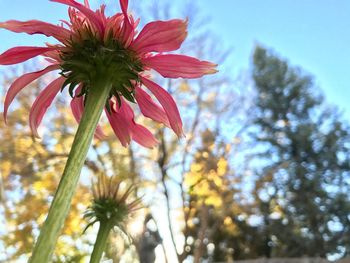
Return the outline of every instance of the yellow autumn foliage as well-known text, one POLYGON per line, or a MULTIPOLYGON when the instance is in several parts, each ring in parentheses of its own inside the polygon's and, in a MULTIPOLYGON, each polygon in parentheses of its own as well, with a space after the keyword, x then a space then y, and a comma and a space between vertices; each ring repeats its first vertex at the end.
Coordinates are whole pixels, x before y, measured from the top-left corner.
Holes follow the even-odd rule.
POLYGON ((194 195, 205 204, 209 206, 217 207, 217 208, 222 206, 222 200, 221 193, 224 189, 225 185, 224 181, 226 180, 225 176, 228 171, 228 164, 224 157, 216 158, 210 153, 213 145, 212 143, 208 143, 208 148, 202 151, 197 154, 195 162, 191 164, 190 170, 185 176, 185 184, 190 190, 191 195, 194 195))

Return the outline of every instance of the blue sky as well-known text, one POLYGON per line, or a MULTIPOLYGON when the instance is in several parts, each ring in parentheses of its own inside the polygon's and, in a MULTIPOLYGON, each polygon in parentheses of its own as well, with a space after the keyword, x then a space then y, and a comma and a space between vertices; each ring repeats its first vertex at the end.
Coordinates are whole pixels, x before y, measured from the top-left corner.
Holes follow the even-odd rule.
POLYGON ((339 105, 342 109, 346 109, 347 117, 350 117, 350 84, 348 78, 350 74, 350 0, 263 0, 219 0, 214 5, 212 0, 203 0, 203 12, 212 16, 211 27, 224 40, 225 44, 233 47, 232 67, 237 68, 248 67, 251 53, 256 42, 272 48, 282 56, 286 58, 294 65, 299 65, 315 77, 315 81, 323 90, 326 94, 326 98, 329 102, 339 105))
MULTIPOLYGON (((225 47, 232 47, 233 51, 229 66, 233 72, 237 72, 244 68, 248 68, 252 51, 255 44, 260 43, 275 50, 279 54, 289 60, 292 64, 300 66, 315 77, 315 81, 324 91, 328 101, 345 109, 348 117, 350 117, 350 90, 348 80, 350 74, 350 1, 346 0, 223 0, 217 0, 214 4, 213 0, 199 0, 199 5, 203 14, 211 17, 210 26, 225 47)), ((66 18, 66 7, 46 0, 25 1, 21 0, 0 0, 0 21, 11 19, 25 20, 34 18, 55 23, 60 19, 66 18)), ((0 52, 16 45, 40 45, 48 39, 42 37, 11 33, 0 29, 0 52)), ((178 0, 173 4, 180 5, 186 2, 185 0, 178 0)), ((116 4, 113 8, 118 5, 118 1, 108 1, 116 4)))

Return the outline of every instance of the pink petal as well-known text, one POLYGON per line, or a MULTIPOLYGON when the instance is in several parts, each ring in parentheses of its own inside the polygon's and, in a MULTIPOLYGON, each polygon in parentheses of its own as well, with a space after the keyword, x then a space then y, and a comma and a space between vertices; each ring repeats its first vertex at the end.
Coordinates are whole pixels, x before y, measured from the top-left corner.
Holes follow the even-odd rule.
POLYGON ((119 107, 119 105, 114 105, 111 101, 111 108, 115 108, 113 109, 110 114, 106 109, 105 112, 107 117, 115 134, 118 138, 123 146, 126 147, 130 144, 131 138, 131 133, 130 124, 126 117, 124 112, 119 107))
POLYGON ((59 77, 48 85, 38 96, 32 106, 29 117, 29 121, 30 127, 34 136, 39 137, 37 129, 40 124, 45 113, 55 97, 61 89, 65 79, 64 77, 59 77))
POLYGON ((96 138, 100 140, 103 140, 106 136, 104 132, 103 131, 102 127, 99 125, 98 125, 95 132, 95 136, 94 134, 95 138, 96 138))
POLYGON ((141 125, 137 124, 134 119, 134 114, 132 109, 128 103, 123 99, 121 99, 121 103, 120 108, 118 103, 111 102, 112 112, 108 113, 106 110, 106 114, 112 127, 112 128, 124 147, 129 145, 132 139, 141 145, 145 147, 152 148, 158 143, 151 132, 147 129, 141 125))
MULTIPOLYGON (((76 96, 72 99, 70 104, 73 115, 78 124, 80 123, 81 118, 84 111, 84 99, 82 96, 78 97, 76 96)), ((105 138, 106 137, 100 125, 98 125, 96 129, 95 136, 96 138, 101 139, 105 138)), ((75 95, 78 95, 80 91, 80 87, 76 90, 75 95)))
POLYGON ((154 136, 148 129, 143 126, 136 123, 134 119, 135 118, 133 110, 129 104, 123 99, 122 98, 122 103, 121 108, 120 108, 127 120, 129 121, 132 134, 132 139, 142 146, 149 148, 152 148, 159 143, 157 141, 154 136))
POLYGON ((71 107, 72 113, 74 117, 78 124, 80 122, 83 112, 83 107, 81 105, 81 97, 74 97, 71 101, 70 105, 71 107))
POLYGON ((182 55, 169 54, 165 55, 159 55, 151 57, 144 58, 142 61, 145 65, 155 70, 159 73, 164 77, 171 78, 198 78, 204 75, 209 74, 213 74, 217 72, 216 67, 217 65, 210 62, 205 61, 201 61, 195 58, 182 55))
POLYGON ((181 45, 185 39, 187 35, 187 21, 182 20, 178 19, 167 21, 157 21, 149 23, 144 27, 131 46, 135 51, 142 52, 166 52, 175 50, 179 49, 181 45))
POLYGON ((70 31, 60 26, 53 25, 48 23, 36 20, 32 20, 24 22, 13 20, 8 21, 3 23, 0 23, 0 28, 4 28, 11 31, 18 33, 37 34, 41 34, 45 35, 49 37, 51 36, 62 42, 65 40, 69 40, 70 35, 70 31))
POLYGON ((117 13, 117 14, 107 18, 106 24, 105 35, 105 41, 107 41, 110 33, 112 32, 114 38, 120 38, 120 36, 122 28, 124 18, 122 14, 121 13, 117 13))
POLYGON ((134 37, 135 31, 135 24, 134 20, 130 21, 129 16, 127 12, 128 6, 128 0, 120 0, 120 4, 124 17, 124 21, 121 36, 122 43, 123 43, 125 47, 128 47, 132 41, 134 37))
POLYGON ((145 127, 134 122, 133 121, 132 139, 139 144, 147 148, 151 148, 155 147, 158 143, 158 142, 152 133, 146 128, 145 127))
POLYGON ((165 90, 157 84, 150 80, 141 76, 141 80, 144 85, 151 91, 163 107, 167 115, 171 127, 178 136, 183 136, 182 121, 176 104, 174 100, 170 94, 165 90))
POLYGON ((120 0, 120 4, 122 11, 125 17, 126 16, 127 18, 128 1, 129 0, 120 0))
POLYGON ((20 63, 25 61, 42 54, 49 51, 56 49, 57 48, 49 47, 33 47, 24 46, 20 47, 15 47, 10 49, 6 51, 2 54, 0 56, 0 65, 10 65, 20 63))
POLYGON ((14 81, 7 92, 5 99, 3 117, 4 115, 5 123, 7 120, 7 115, 8 109, 15 97, 20 91, 32 82, 43 75, 51 71, 59 68, 59 66, 57 65, 51 65, 40 71, 25 74, 20 77, 14 81))
POLYGON ((94 25, 102 37, 104 33, 104 28, 103 23, 96 14, 96 13, 87 7, 73 0, 51 0, 49 1, 61 3, 75 8, 78 10, 88 18, 90 22, 94 25))
POLYGON ((147 94, 144 90, 139 87, 135 87, 135 96, 140 109, 143 115, 157 122, 162 123, 169 127, 170 127, 170 124, 167 115, 162 107, 161 107, 154 102, 149 94, 147 94))

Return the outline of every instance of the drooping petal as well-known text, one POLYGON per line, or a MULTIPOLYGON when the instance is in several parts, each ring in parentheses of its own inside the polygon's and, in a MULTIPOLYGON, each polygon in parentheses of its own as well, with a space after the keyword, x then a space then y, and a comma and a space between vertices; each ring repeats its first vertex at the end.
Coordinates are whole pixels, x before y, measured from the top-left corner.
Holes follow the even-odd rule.
POLYGON ((132 139, 139 144, 143 146, 149 148, 153 148, 156 144, 157 146, 158 142, 154 136, 148 129, 143 126, 138 124, 135 122, 135 118, 133 110, 129 104, 123 99, 122 98, 122 103, 120 109, 123 113, 123 114, 126 118, 128 120, 132 135, 132 139))
POLYGON ((70 104, 72 113, 74 117, 78 124, 80 121, 82 116, 83 110, 81 106, 81 97, 75 97, 71 100, 70 104))
POLYGON ((65 79, 64 77, 59 77, 48 85, 38 96, 32 106, 29 117, 29 121, 30 127, 34 136, 39 137, 37 129, 40 124, 45 113, 55 97, 61 89, 65 79))
POLYGON ((131 46, 131 48, 140 53, 147 52, 167 52, 179 49, 181 45, 185 39, 187 35, 187 21, 182 20, 178 19, 167 21, 157 21, 148 23, 142 30, 135 40, 131 46))
POLYGON ((169 78, 189 78, 189 79, 202 77, 204 75, 209 74, 213 74, 217 72, 216 68, 216 64, 206 61, 201 61, 195 58, 182 55, 168 54, 166 55, 159 55, 151 57, 144 58, 142 61, 145 65, 155 70, 159 73, 164 77, 169 78))
POLYGON ((83 108, 81 106, 81 97, 75 97, 71 100, 70 104, 72 113, 74 117, 78 124, 79 122, 80 124, 81 116, 82 118, 83 108))
POLYGON ((4 110, 3 114, 5 122, 7 121, 7 115, 8 109, 15 97, 20 91, 32 82, 43 75, 49 72, 59 68, 59 65, 51 65, 40 71, 25 74, 20 77, 14 81, 8 90, 5 99, 4 106, 4 110))
POLYGON ((128 146, 132 140, 145 147, 153 148, 158 142, 150 131, 141 125, 137 124, 134 119, 134 113, 132 109, 128 103, 121 97, 121 104, 115 102, 111 102, 111 106, 112 110, 110 114, 107 110, 106 113, 107 116, 114 132, 124 147, 128 146))
POLYGON ((165 90, 157 84, 147 78, 141 77, 141 80, 144 85, 151 91, 160 103, 164 109, 167 115, 171 127, 178 136, 183 136, 182 122, 179 111, 175 102, 171 95, 165 90))
POLYGON ((104 28, 103 23, 96 14, 96 13, 84 5, 81 4, 73 0, 51 0, 49 1, 65 4, 74 8, 75 8, 85 15, 88 20, 94 25, 100 34, 102 37, 104 33, 104 28))
POLYGON ((70 35, 70 31, 60 26, 58 26, 48 23, 36 20, 32 20, 26 21, 25 22, 13 20, 9 20, 0 24, 0 28, 4 28, 11 31, 18 33, 37 34, 42 34, 51 37, 51 36, 62 42, 65 40, 69 40, 70 35))
MULTIPOLYGON (((70 104, 73 115, 78 124, 79 124, 84 111, 84 99, 82 96, 78 97, 77 96, 80 92, 80 86, 77 90, 76 88, 75 96, 71 101, 71 103, 70 104)), ((100 125, 97 125, 95 135, 96 138, 101 139, 105 138, 106 137, 100 125)))
POLYGON ((151 148, 155 147, 158 143, 158 142, 152 133, 146 128, 145 127, 134 122, 133 121, 132 135, 132 139, 139 144, 147 148, 151 148))
POLYGON ((23 62, 37 56, 49 51, 56 49, 57 48, 51 47, 38 47, 22 46, 20 47, 15 47, 10 49, 6 51, 2 54, 0 56, 0 65, 11 65, 23 62))
POLYGON ((107 117, 115 134, 118 138, 123 146, 126 147, 130 144, 131 138, 131 134, 130 123, 127 119, 124 112, 122 112, 118 105, 115 105, 115 104, 111 102, 111 108, 113 109, 110 114, 106 109, 105 112, 107 117))
POLYGON ((170 127, 170 124, 167 115, 162 107, 161 107, 155 103, 149 94, 139 87, 135 87, 135 97, 136 99, 142 114, 146 117, 147 117, 157 122, 162 123, 169 127, 170 127))

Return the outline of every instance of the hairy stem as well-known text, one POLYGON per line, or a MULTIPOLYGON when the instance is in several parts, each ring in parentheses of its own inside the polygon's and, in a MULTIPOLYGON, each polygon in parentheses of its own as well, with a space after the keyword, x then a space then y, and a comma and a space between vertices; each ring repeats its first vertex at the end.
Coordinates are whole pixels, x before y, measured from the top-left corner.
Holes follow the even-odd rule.
POLYGON ((101 78, 94 82, 86 101, 85 109, 78 128, 62 177, 52 203, 46 220, 43 225, 32 255, 28 263, 46 263, 50 262, 57 241, 69 212, 72 198, 75 192, 78 183, 81 170, 83 165, 99 120, 103 110, 110 91, 110 84, 106 78, 101 78))

